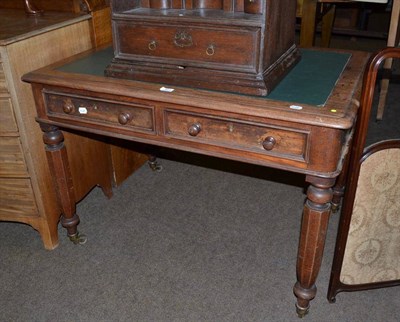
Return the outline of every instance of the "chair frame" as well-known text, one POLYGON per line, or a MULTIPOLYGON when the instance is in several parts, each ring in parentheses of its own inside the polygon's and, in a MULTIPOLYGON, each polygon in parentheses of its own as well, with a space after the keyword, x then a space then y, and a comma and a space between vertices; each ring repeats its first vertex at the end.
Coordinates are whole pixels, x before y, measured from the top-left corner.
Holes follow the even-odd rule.
MULTIPOLYGON (((394 0, 392 6, 392 11, 390 21, 389 32, 387 42, 387 47, 394 47, 400 45, 400 26, 399 22, 400 16, 400 0, 394 0)), ((384 76, 381 81, 380 87, 381 87, 379 99, 378 108, 376 119, 378 120, 382 120, 385 106, 386 102, 386 98, 389 84, 389 79, 391 75, 392 63, 392 59, 387 59, 384 64, 384 76)))

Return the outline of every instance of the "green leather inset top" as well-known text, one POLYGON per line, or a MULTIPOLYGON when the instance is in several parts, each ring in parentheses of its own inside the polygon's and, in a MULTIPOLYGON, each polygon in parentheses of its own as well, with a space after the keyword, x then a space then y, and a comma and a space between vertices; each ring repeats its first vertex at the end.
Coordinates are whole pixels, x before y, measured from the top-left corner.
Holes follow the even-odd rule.
MULTIPOLYGON (((302 58, 299 62, 286 76, 266 98, 271 99, 320 106, 324 105, 346 65, 351 55, 346 53, 301 49, 302 58)), ((113 51, 111 47, 99 51, 91 55, 58 68, 60 71, 77 73, 100 76, 104 76, 104 71, 106 67, 111 61, 113 57, 113 51)))

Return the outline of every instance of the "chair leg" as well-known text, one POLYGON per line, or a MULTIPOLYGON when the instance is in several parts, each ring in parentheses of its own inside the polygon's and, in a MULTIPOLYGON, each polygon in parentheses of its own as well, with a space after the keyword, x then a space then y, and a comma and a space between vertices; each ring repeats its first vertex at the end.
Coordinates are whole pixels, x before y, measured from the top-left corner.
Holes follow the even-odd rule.
MULTIPOLYGON (((389 78, 384 78, 383 80, 382 78, 380 85, 380 89, 378 105, 377 114, 376 119, 377 121, 382 120, 385 106, 386 104, 386 100, 388 91, 389 83, 389 78)), ((391 66, 388 67, 391 68, 391 66)), ((385 69, 386 71, 386 66, 385 69)))
POLYGON ((317 0, 303 0, 302 15, 301 19, 300 42, 300 47, 312 47, 314 44, 315 27, 316 21, 317 4, 317 0))
POLYGON ((329 47, 331 39, 332 32, 335 16, 336 7, 333 3, 324 15, 323 14, 322 20, 321 41, 321 47, 329 47))
MULTIPOLYGON (((382 120, 385 106, 389 83, 389 79, 390 71, 392 67, 392 59, 387 59, 384 64, 385 75, 381 81, 380 86, 380 92, 378 105, 378 109, 376 119, 378 120, 382 120)), ((398 41, 399 33, 399 27, 400 5, 400 0, 394 0, 392 7, 392 11, 391 15, 389 31, 387 43, 387 46, 390 47, 396 46, 396 44, 399 40, 398 41)))

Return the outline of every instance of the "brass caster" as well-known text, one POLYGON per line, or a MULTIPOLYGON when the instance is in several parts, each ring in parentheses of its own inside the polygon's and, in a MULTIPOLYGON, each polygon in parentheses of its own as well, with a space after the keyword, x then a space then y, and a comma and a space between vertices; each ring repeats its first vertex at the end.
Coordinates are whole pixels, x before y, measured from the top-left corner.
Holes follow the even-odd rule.
POLYGON ((339 210, 339 204, 331 204, 331 212, 332 214, 336 214, 339 210))
POLYGON ((151 170, 157 172, 161 172, 163 170, 163 166, 156 161, 148 161, 149 166, 151 170))
POLYGON ((81 245, 85 244, 87 241, 87 236, 83 234, 79 234, 79 232, 76 233, 76 234, 68 236, 71 242, 72 241, 74 244, 79 245, 77 244, 81 245))
POLYGON ((302 318, 307 315, 309 311, 309 307, 305 308, 303 308, 299 307, 296 303, 296 312, 299 318, 302 318))

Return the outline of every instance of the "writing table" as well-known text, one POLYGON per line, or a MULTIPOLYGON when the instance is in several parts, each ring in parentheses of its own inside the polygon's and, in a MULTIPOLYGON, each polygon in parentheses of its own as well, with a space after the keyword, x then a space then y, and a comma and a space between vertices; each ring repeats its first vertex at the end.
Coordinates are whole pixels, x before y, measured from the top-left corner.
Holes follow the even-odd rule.
POLYGON ((25 75, 24 80, 31 83, 37 107, 38 121, 44 133, 44 139, 50 168, 53 174, 62 215, 61 222, 72 240, 79 241, 77 229, 79 218, 76 212, 74 189, 62 132, 70 130, 133 141, 234 160, 305 174, 309 185, 304 206, 297 262, 297 281, 293 290, 297 298, 297 313, 304 316, 316 292, 315 282, 321 265, 328 221, 335 188, 335 182, 341 171, 346 156, 357 111, 357 103, 364 67, 369 56, 362 52, 303 50, 301 61, 266 98, 194 89, 103 77, 103 71, 113 56, 112 49, 104 49, 70 59, 25 75))

